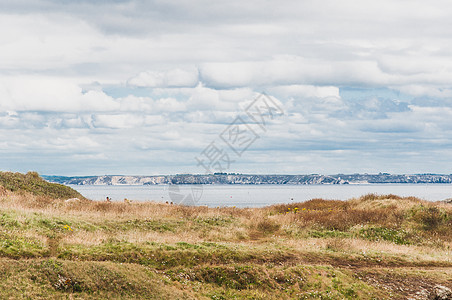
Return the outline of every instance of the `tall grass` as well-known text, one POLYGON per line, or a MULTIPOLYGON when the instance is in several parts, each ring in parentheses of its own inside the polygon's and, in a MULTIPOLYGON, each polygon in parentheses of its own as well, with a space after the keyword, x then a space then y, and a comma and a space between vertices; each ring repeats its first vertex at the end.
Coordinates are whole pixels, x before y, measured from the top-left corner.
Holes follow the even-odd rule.
MULTIPOLYGON (((316 199, 304 202, 257 208, 226 208, 190 207, 151 202, 111 203, 86 200, 65 202, 65 197, 55 197, 29 192, 24 188, 14 193, 10 188, 0 195, 0 266, 3 259, 28 259, 36 272, 31 275, 24 270, 23 281, 44 294, 39 288, 46 285, 53 293, 77 294, 80 298, 95 298, 97 293, 105 298, 152 298, 152 290, 180 298, 202 298, 221 299, 236 298, 267 299, 270 294, 274 299, 309 298, 388 298, 386 290, 380 285, 371 286, 346 268, 421 267, 452 267, 452 205, 427 202, 411 197, 400 197, 393 195, 368 195, 348 201, 316 199), (135 274, 144 281, 139 284, 134 278, 135 274)), ((0 298, 15 298, 9 294, 3 294, 0 287, 0 298)), ((28 182, 35 182, 37 176, 28 174, 28 182)), ((448 284, 438 275, 437 282, 448 284)), ((393 295, 402 297, 396 289, 393 295)))

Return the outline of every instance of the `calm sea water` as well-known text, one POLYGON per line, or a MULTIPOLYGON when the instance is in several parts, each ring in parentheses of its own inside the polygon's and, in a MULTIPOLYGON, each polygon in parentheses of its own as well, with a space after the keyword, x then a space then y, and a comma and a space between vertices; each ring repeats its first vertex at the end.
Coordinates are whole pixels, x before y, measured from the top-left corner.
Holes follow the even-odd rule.
POLYGON ((87 198, 94 200, 105 200, 108 195, 114 201, 121 201, 125 198, 137 201, 150 201, 171 202, 200 205, 206 205, 211 207, 224 206, 249 207, 260 207, 274 204, 306 201, 314 198, 335 199, 344 200, 371 193, 382 194, 393 194, 401 196, 414 196, 431 201, 443 200, 452 197, 452 184, 365 184, 361 185, 205 185, 201 186, 193 185, 167 186, 169 185, 135 186, 126 185, 120 186, 70 185, 87 198))

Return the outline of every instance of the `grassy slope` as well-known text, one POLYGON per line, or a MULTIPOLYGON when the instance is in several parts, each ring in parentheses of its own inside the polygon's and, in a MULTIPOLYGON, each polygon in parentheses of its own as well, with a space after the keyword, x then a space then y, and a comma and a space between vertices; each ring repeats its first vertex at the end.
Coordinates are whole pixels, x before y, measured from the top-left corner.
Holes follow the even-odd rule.
POLYGON ((39 196, 45 196, 58 199, 62 199, 77 198, 83 199, 83 196, 73 189, 69 187, 60 184, 50 183, 41 178, 36 172, 28 172, 27 174, 7 172, 0 172, 0 186, 2 186, 8 190, 16 192, 27 192, 39 196))
POLYGON ((427 203, 414 198, 401 198, 393 195, 383 196, 370 195, 347 201, 312 200, 308 202, 255 209, 184 207, 152 203, 104 203, 87 201, 71 203, 31 194, 10 192, 0 197, 0 269, 4 270, 0 275, 0 298, 59 299, 63 297, 86 299, 191 299, 293 299, 354 299, 403 299, 438 283, 452 287, 452 205, 427 203))

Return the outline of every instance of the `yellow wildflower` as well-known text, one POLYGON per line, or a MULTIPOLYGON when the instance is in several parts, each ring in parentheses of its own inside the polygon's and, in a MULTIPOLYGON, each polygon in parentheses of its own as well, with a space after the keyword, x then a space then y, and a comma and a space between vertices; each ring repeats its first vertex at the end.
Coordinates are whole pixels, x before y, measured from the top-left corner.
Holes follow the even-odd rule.
POLYGON ((67 229, 69 231, 73 231, 73 230, 69 225, 65 225, 64 228, 65 229, 67 229))

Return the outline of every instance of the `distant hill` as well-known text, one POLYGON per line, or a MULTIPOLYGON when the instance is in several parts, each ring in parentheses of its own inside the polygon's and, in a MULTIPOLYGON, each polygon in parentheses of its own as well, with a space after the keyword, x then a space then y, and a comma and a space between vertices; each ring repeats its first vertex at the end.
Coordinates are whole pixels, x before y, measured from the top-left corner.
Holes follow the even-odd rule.
POLYGON ((314 184, 368 184, 401 183, 420 184, 431 183, 452 184, 452 175, 436 174, 391 174, 387 173, 371 174, 347 174, 325 175, 314 174, 302 175, 263 175, 235 174, 217 173, 215 174, 200 175, 192 174, 166 175, 148 176, 128 176, 114 175, 73 177, 55 176, 42 176, 48 181, 62 184, 85 185, 147 185, 170 184, 248 184, 252 185, 265 184, 293 184, 297 185, 314 184))
POLYGON ((63 199, 76 198, 83 199, 84 197, 79 193, 73 189, 67 186, 60 184, 55 183, 51 183, 47 181, 40 177, 38 173, 34 172, 29 172, 25 174, 20 173, 6 172, 0 172, 0 186, 2 186, 8 190, 15 192, 19 192, 22 191, 31 193, 35 195, 42 196, 46 196, 57 199, 63 199))

